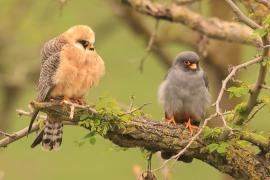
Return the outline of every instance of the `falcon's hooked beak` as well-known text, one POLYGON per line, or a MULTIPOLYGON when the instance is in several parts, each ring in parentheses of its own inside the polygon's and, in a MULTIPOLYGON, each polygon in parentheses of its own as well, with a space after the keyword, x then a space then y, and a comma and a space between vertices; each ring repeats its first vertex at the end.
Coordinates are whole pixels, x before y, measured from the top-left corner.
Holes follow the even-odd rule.
POLYGON ((94 51, 95 49, 93 44, 91 43, 89 43, 88 48, 90 51, 94 51))
POLYGON ((191 63, 189 66, 190 69, 193 70, 197 70, 198 67, 196 63, 191 63))

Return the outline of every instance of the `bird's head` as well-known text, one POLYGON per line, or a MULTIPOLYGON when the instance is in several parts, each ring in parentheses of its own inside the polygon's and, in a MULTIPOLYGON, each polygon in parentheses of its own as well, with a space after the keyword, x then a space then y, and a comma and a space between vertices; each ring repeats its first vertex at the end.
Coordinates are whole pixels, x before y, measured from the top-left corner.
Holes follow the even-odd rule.
POLYGON ((173 66, 179 68, 184 71, 188 71, 195 72, 200 70, 199 63, 199 57, 195 52, 189 51, 185 51, 187 52, 182 52, 177 55, 174 61, 173 66))
POLYGON ((85 25, 78 25, 70 28, 63 34, 66 40, 70 43, 76 47, 81 49, 86 50, 94 51, 95 34, 94 32, 89 26, 85 25))

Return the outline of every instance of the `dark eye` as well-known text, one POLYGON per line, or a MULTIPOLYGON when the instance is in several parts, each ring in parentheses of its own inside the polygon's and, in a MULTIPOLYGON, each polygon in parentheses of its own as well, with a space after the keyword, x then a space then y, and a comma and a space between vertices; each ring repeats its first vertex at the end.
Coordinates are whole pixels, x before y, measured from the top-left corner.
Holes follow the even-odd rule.
POLYGON ((87 48, 87 47, 89 44, 89 42, 85 40, 78 40, 79 43, 82 44, 83 47, 86 48, 87 48))
POLYGON ((186 60, 184 61, 183 61, 185 65, 190 65, 190 62, 186 60))

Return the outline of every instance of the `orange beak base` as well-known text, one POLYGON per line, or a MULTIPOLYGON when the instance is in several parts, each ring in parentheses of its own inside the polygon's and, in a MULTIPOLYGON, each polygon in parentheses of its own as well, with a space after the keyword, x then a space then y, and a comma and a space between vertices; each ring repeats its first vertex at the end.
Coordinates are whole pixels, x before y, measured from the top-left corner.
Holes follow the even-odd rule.
POLYGON ((192 70, 196 70, 198 68, 196 63, 193 63, 189 65, 189 68, 192 70))

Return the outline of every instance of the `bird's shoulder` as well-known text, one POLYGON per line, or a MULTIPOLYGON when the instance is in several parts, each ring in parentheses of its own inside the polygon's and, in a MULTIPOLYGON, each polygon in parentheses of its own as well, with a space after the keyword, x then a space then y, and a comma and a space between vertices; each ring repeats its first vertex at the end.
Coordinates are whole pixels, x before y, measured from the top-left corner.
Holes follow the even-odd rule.
POLYGON ((55 55, 53 54, 59 53, 67 42, 62 36, 57 36, 59 37, 56 37, 52 39, 51 39, 44 44, 41 50, 41 58, 42 62, 40 63, 44 64, 45 61, 48 60, 49 57, 55 55))

